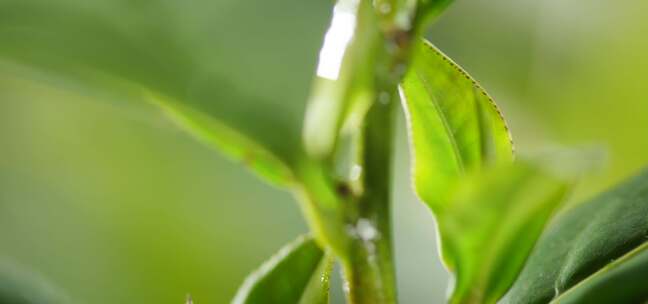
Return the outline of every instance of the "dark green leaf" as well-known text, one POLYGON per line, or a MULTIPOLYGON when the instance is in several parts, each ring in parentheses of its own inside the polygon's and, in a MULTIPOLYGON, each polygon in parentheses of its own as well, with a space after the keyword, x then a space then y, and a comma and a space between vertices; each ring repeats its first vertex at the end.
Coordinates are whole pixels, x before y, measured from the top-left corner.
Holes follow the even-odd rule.
POLYGON ((531 166, 520 163, 515 164, 491 169, 469 177, 459 183, 452 196, 443 209, 437 212, 437 219, 442 250, 442 255, 447 266, 455 275, 454 289, 450 303, 495 303, 506 291, 515 280, 533 246, 556 207, 563 201, 567 188, 565 183, 531 166))
POLYGON ((275 255, 266 262, 255 272, 248 277, 239 290, 232 303, 244 303, 249 304, 253 303, 276 304, 285 303, 322 304, 328 303, 329 285, 329 277, 332 265, 331 259, 322 251, 311 237, 303 236, 283 248, 275 255))
POLYGON ((567 211, 556 219, 541 239, 520 276, 505 299, 506 303, 642 303, 648 300, 648 220, 648 169, 638 176, 628 180, 610 191, 567 211))
POLYGON ((490 163, 507 162, 513 159, 511 139, 506 125, 496 105, 483 89, 464 71, 428 42, 422 42, 416 51, 414 61, 401 86, 402 101, 407 115, 411 148, 413 155, 413 179, 416 190, 421 199, 434 210, 442 208, 450 187, 457 179, 490 163))

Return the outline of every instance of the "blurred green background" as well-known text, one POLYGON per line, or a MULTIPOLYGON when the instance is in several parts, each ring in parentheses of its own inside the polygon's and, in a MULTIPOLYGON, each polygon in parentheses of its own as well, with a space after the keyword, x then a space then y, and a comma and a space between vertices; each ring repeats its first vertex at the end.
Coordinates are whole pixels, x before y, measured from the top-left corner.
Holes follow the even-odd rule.
MULTIPOLYGON (((82 92, 46 78, 15 72, 13 61, 0 60, 0 272, 24 271, 55 284, 73 303, 182 303, 189 292, 197 304, 228 302, 245 276, 282 245, 307 229, 290 194, 266 185, 242 168, 181 132, 158 112, 82 92)), ((427 37, 480 81, 500 105, 510 123, 518 151, 525 155, 578 149, 593 152, 597 168, 584 179, 574 195, 577 200, 591 196, 648 164, 648 38, 647 1, 631 0, 623 2, 592 0, 458 0, 431 28, 427 37)), ((242 92, 246 99, 259 100, 277 109, 265 115, 286 115, 296 133, 332 5, 330 1, 194 0, 190 1, 145 1, 119 2, 132 19, 145 10, 147 2, 158 2, 184 13, 178 25, 188 38, 208 41, 213 51, 201 55, 218 77, 209 78, 208 85, 218 90, 242 92)), ((399 293, 402 303, 442 303, 448 278, 437 258, 433 220, 427 209, 417 202, 408 184, 406 141, 401 118, 399 124, 394 201, 399 293)), ((233 93, 221 102, 244 104, 233 93)), ((4 5, 12 1, 0 0, 0 16, 4 5)), ((333 302, 341 302, 339 289, 333 302)), ((158 22, 172 22, 161 15, 158 22)), ((94 1, 83 4, 92 8, 94 1)))

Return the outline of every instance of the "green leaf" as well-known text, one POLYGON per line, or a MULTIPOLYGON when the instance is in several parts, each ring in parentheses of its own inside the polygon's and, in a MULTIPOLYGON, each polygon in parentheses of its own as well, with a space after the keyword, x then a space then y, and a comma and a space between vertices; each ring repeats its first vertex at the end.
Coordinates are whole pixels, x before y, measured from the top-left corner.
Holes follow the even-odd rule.
POLYGON ((461 177, 492 163, 509 162, 513 159, 512 144, 508 129, 498 108, 485 91, 463 70, 428 42, 423 41, 417 48, 412 66, 401 84, 402 99, 407 118, 411 148, 413 156, 413 179, 417 195, 436 212, 443 207, 452 184, 461 177))
POLYGON ((454 289, 450 303, 495 303, 509 288, 522 268, 527 257, 546 223, 556 208, 563 200, 568 187, 563 181, 551 176, 532 166, 518 162, 483 171, 468 177, 458 184, 444 209, 438 212, 437 217, 442 256, 449 270, 455 274, 454 289))
POLYGON ((485 91, 463 70, 428 42, 422 41, 415 50, 413 62, 401 85, 401 97, 406 114, 413 161, 412 171, 415 190, 419 196, 434 212, 438 222, 442 258, 456 278, 451 303, 492 303, 501 297, 513 282, 549 216, 562 200, 567 187, 564 182, 545 174, 535 167, 522 163, 513 163, 513 147, 508 129, 498 108, 485 91))
POLYGON ((250 96, 253 92, 242 93, 230 82, 223 53, 226 33, 214 35, 209 31, 223 27, 221 18, 213 13, 229 10, 212 1, 190 4, 185 2, 153 1, 142 2, 102 0, 93 1, 63 0, 55 2, 39 0, 6 0, 0 3, 0 73, 25 74, 29 78, 83 91, 93 98, 106 98, 120 103, 123 99, 140 101, 147 100, 152 93, 156 96, 164 96, 164 108, 189 131, 210 142, 227 151, 229 155, 251 165, 252 169, 276 183, 290 183, 287 164, 292 164, 301 156, 299 130, 301 122, 292 115, 286 101, 274 102, 250 96))
POLYGON ((303 236, 284 247, 275 255, 267 261, 256 271, 247 278, 239 290, 232 303, 271 303, 282 303, 323 304, 328 303, 329 289, 329 277, 332 266, 332 260, 322 251, 311 237, 303 236))
POLYGON ((602 194, 561 214, 551 225, 539 242, 519 278, 506 297, 504 303, 642 303, 648 300, 648 281, 646 276, 648 269, 648 170, 644 170, 641 174, 624 182, 608 192, 602 194))
POLYGON ((215 148, 218 149, 231 158, 242 162, 270 182, 278 185, 289 186, 294 179, 293 173, 286 163, 264 147, 237 130, 210 116, 176 102, 171 101, 162 97, 150 93, 150 101, 159 106, 167 115, 171 119, 179 126, 198 139, 215 148))

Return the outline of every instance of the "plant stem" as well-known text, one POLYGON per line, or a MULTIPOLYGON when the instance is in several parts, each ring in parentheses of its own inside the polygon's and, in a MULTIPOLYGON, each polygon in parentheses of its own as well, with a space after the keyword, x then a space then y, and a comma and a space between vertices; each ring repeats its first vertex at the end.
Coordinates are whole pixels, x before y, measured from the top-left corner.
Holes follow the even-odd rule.
MULTIPOLYGON (((348 257, 344 262, 345 274, 348 286, 348 302, 354 304, 388 304, 397 303, 395 269, 393 259, 393 250, 391 226, 391 173, 393 142, 393 124, 394 114, 397 104, 397 88, 409 57, 412 32, 402 31, 392 23, 391 16, 384 16, 380 23, 381 35, 378 44, 382 43, 374 71, 374 102, 365 117, 362 133, 363 191, 357 201, 356 212, 351 223, 354 240, 350 245, 348 257)), ((392 0, 384 0, 396 9, 398 1, 392 0)))
MULTIPOLYGON (((335 75, 319 74, 310 102, 304 129, 305 151, 313 165, 303 167, 300 176, 306 183, 304 196, 308 203, 305 213, 321 245, 329 247, 342 260, 348 289, 348 302, 352 304, 391 304, 397 302, 395 272, 393 259, 390 204, 391 192, 391 170, 394 113, 397 105, 397 87, 406 69, 416 28, 412 20, 414 13, 410 0, 338 0, 328 37, 340 31, 338 20, 356 19, 343 27, 353 32, 349 44, 345 46, 342 62, 334 62, 339 69, 335 75)), ((320 59, 320 66, 329 67, 326 56, 320 59)))
POLYGON ((348 286, 347 298, 349 303, 358 304, 369 304, 396 303, 395 280, 394 269, 392 259, 391 248, 373 249, 368 249, 365 243, 357 243, 352 250, 351 261, 345 265, 345 274, 348 286))
POLYGON ((352 226, 354 240, 350 246, 348 259, 345 263, 345 273, 348 284, 348 299, 350 303, 360 304, 371 303, 375 304, 388 303, 396 303, 396 288, 395 272, 393 261, 390 203, 391 193, 391 170, 394 105, 393 98, 396 90, 395 84, 392 92, 383 94, 382 99, 374 104, 368 113, 366 118, 363 135, 363 143, 364 171, 363 176, 364 192, 357 202, 357 215, 352 226))

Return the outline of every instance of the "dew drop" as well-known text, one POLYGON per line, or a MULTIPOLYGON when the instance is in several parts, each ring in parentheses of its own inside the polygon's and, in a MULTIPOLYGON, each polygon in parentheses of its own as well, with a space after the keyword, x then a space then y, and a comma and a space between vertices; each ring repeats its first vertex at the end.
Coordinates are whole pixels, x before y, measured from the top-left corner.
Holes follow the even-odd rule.
POLYGON ((355 164, 351 167, 350 171, 349 176, 350 181, 356 181, 360 178, 362 171, 362 167, 359 165, 355 164))

